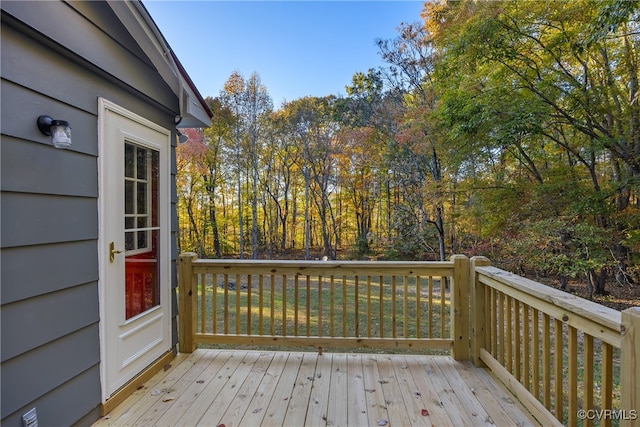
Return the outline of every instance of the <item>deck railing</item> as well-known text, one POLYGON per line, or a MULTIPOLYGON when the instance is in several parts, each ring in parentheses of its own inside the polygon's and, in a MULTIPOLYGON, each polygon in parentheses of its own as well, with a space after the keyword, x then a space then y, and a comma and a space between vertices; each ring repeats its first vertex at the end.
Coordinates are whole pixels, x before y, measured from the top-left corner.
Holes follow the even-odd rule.
POLYGON ((618 421, 640 426, 640 354, 639 350, 640 320, 640 308, 620 312, 493 267, 485 257, 471 258, 472 300, 472 358, 476 366, 487 366, 510 388, 519 399, 543 425, 578 425, 589 426, 595 423, 606 426, 618 421))
POLYGON ((338 347, 363 348, 403 348, 418 352, 427 349, 448 349, 456 360, 470 359, 478 366, 487 366, 499 378, 543 425, 611 425, 611 423, 640 427, 640 308, 626 310, 622 313, 493 267, 486 258, 456 255, 444 262, 273 261, 251 260, 200 260, 190 252, 179 258, 179 351, 192 352, 198 343, 244 345, 310 346, 320 349, 338 347))
POLYGON ((455 256, 445 262, 401 262, 313 261, 222 260, 196 259, 192 253, 180 256, 180 307, 184 317, 181 321, 181 351, 191 351, 197 343, 294 346, 370 348, 451 349, 457 359, 468 358, 468 330, 462 327, 469 322, 461 317, 468 316, 468 289, 469 260, 463 256, 455 256))

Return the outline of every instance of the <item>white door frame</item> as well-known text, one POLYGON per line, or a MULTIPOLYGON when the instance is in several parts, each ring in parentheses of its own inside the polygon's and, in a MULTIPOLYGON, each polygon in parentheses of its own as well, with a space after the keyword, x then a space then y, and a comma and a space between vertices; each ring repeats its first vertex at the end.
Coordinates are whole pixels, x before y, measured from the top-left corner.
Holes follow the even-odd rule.
MULTIPOLYGON (((171 241, 170 166, 171 132, 156 124, 103 98, 98 99, 98 173, 99 177, 98 208, 99 227, 98 248, 99 276, 98 283, 100 303, 100 344, 101 362, 100 367, 102 395, 103 403, 119 389, 157 359, 171 349, 171 241), (114 179, 113 173, 109 174, 107 147, 116 130, 107 122, 110 114, 132 121, 161 135, 161 140, 142 144, 159 152, 160 164, 158 213, 160 230, 159 241, 160 251, 158 257, 159 261, 160 305, 128 320, 124 320, 124 310, 119 307, 109 306, 109 301, 113 301, 113 290, 108 290, 106 277, 110 274, 114 276, 113 266, 110 270, 109 243, 114 241, 113 231, 110 236, 107 220, 114 215, 108 211, 114 204, 106 193, 106 179, 114 179), (114 328, 126 330, 126 334, 131 336, 152 322, 156 322, 156 336, 148 347, 143 349, 143 353, 135 355, 135 361, 123 362, 131 365, 128 369, 133 372, 129 379, 113 381, 114 359, 120 358, 120 340, 113 338, 114 328)), ((122 279, 123 301, 124 299, 124 274, 122 279)), ((114 203, 123 203, 123 199, 114 203)), ((120 161, 124 164, 124 156, 120 161)))

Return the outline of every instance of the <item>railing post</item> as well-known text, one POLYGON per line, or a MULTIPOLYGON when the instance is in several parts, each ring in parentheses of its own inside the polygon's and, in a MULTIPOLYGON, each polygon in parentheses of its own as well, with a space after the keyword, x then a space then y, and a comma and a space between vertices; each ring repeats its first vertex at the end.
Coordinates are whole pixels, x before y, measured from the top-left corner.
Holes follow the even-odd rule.
POLYGON ((193 341, 195 311, 193 309, 193 299, 195 294, 193 286, 193 277, 192 262, 197 259, 197 254, 190 252, 180 254, 178 261, 179 265, 178 279, 179 297, 178 299, 179 307, 178 319, 179 325, 178 337, 179 341, 179 351, 185 353, 190 353, 194 351, 195 347, 193 341))
POLYGON ((470 276, 469 278, 471 286, 471 357, 473 362, 476 367, 481 367, 485 364, 480 360, 480 350, 486 347, 486 328, 489 327, 485 324, 486 314, 486 306, 487 302, 485 298, 484 286, 479 281, 476 274, 476 267, 490 266, 491 262, 488 258, 481 256, 471 257, 470 264, 470 276))
POLYGON ((621 351, 620 380, 621 408, 623 411, 621 421, 621 425, 627 427, 636 427, 640 426, 640 383, 638 374, 640 371, 640 307, 633 307, 623 311, 621 317, 622 334, 621 351))
POLYGON ((451 328, 453 341, 452 355, 455 360, 464 360, 469 359, 470 336, 469 331, 469 321, 470 317, 469 312, 469 259, 463 255, 453 255, 450 259, 453 263, 453 285, 450 291, 451 309, 451 319, 452 323, 451 328))

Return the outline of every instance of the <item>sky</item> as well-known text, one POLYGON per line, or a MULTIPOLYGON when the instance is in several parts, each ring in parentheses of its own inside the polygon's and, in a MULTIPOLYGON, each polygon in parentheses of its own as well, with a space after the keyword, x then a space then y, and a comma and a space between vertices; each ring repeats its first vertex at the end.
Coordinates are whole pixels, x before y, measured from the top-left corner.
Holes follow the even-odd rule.
POLYGON ((344 95, 353 75, 383 65, 375 41, 379 39, 392 39, 398 34, 396 30, 401 23, 419 22, 423 1, 401 0, 389 1, 214 1, 142 0, 145 6, 203 97, 219 95, 225 82, 235 70, 247 79, 256 71, 277 109, 285 102, 308 96, 344 95))

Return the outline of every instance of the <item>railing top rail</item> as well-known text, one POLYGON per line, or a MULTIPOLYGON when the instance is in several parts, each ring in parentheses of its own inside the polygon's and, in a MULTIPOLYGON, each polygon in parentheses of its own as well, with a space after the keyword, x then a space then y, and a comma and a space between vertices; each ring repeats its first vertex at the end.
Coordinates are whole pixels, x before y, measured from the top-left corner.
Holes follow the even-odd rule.
MULTIPOLYGON (((479 281, 492 286, 491 280, 505 285, 532 297, 557 307, 564 312, 571 313, 593 324, 594 323, 602 326, 602 330, 594 332, 594 336, 607 335, 605 328, 618 334, 621 327, 621 312, 585 299, 550 287, 492 266, 476 267, 476 271, 479 275, 479 281), (489 279, 483 281, 483 276, 489 279)), ((620 343, 619 335, 612 344, 619 347, 620 343)), ((588 330, 589 334, 595 331, 588 330)), ((549 313, 556 315, 558 313, 549 313)))
POLYGON ((248 260, 226 259, 198 259, 193 261, 193 268, 197 270, 203 268, 213 268, 221 273, 231 273, 246 274, 259 272, 276 274, 296 272, 300 274, 369 275, 447 275, 453 275, 453 261, 431 261, 427 262, 411 261, 333 261, 273 260, 248 260))
POLYGON ((453 267, 453 261, 362 261, 340 260, 329 260, 325 261, 321 260, 269 260, 225 259, 198 259, 193 262, 196 264, 219 264, 259 266, 265 266, 276 265, 298 267, 298 266, 311 265, 315 266, 322 265, 330 267, 337 267, 342 266, 370 268, 376 266, 384 266, 408 268, 417 266, 436 267, 453 267))

